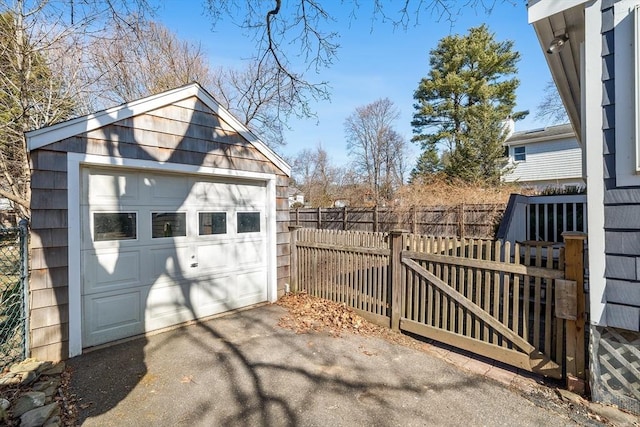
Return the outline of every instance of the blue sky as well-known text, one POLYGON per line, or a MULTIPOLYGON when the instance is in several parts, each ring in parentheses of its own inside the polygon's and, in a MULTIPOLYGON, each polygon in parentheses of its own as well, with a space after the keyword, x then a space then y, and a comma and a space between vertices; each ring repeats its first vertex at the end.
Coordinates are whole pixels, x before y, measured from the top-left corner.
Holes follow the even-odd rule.
MULTIPOLYGON (((311 80, 328 81, 331 88, 331 101, 312 104, 318 118, 289 120, 290 130, 285 133, 287 145, 276 151, 290 158, 306 148, 313 148, 319 143, 326 149, 335 164, 345 165, 349 162, 343 125, 346 118, 358 107, 386 97, 392 100, 401 113, 395 129, 409 140, 412 135, 410 123, 413 112, 413 94, 421 78, 427 75, 429 51, 435 47, 441 38, 451 34, 464 34, 471 27, 485 23, 499 41, 512 40, 522 57, 518 64, 520 84, 517 94, 517 110, 530 110, 530 116, 516 124, 516 130, 523 130, 545 126, 535 120, 536 108, 542 98, 545 85, 551 79, 544 56, 533 29, 527 22, 526 8, 522 1, 514 5, 507 3, 497 5, 490 15, 467 8, 463 10, 453 23, 430 16, 428 11, 420 15, 420 24, 403 29, 394 29, 390 24, 372 23, 372 16, 368 8, 362 7, 355 20, 347 18, 350 8, 335 1, 336 22, 331 28, 340 34, 338 57, 333 66, 316 75, 308 75, 311 80)), ((213 29, 200 1, 166 0, 159 10, 157 19, 184 39, 201 42, 214 68, 221 65, 239 67, 254 51, 255 46, 242 29, 224 22, 220 23, 213 29)), ((418 155, 420 148, 409 142, 413 159, 418 155)))

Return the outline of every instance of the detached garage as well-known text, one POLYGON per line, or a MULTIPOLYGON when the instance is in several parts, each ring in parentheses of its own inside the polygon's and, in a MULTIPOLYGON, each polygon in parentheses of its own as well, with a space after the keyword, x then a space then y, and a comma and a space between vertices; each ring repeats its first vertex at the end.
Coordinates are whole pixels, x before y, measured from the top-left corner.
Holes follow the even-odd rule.
POLYGON ((57 360, 81 354, 83 349, 259 303, 276 300, 289 278, 289 251, 287 183, 291 168, 196 83, 26 134, 32 161, 32 251, 30 341, 31 355, 40 359, 57 360))

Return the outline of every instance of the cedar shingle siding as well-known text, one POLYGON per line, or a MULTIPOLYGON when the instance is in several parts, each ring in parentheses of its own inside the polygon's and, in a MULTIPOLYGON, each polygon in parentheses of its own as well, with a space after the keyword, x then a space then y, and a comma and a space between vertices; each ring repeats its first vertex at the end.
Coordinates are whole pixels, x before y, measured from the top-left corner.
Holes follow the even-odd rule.
POLYGON ((69 327, 69 308, 68 233, 80 233, 80 223, 69 224, 67 200, 67 152, 79 153, 210 167, 276 174, 277 244, 277 269, 278 295, 282 294, 285 282, 289 281, 288 176, 197 98, 193 97, 170 105, 47 145, 32 151, 32 224, 31 253, 32 259, 31 286, 31 355, 39 359, 56 360, 68 357, 69 327))

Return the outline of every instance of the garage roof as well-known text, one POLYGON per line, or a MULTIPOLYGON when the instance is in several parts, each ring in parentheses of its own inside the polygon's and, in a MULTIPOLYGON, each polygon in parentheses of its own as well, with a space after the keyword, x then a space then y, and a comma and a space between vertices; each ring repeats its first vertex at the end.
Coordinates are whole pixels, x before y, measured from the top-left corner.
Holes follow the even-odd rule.
POLYGON ((231 126, 244 138, 288 176, 291 174, 291 168, 283 159, 272 150, 244 125, 222 106, 205 90, 196 82, 191 84, 127 103, 98 112, 25 133, 29 152, 47 145, 82 133, 91 131, 128 118, 149 112, 158 108, 195 96, 231 126))

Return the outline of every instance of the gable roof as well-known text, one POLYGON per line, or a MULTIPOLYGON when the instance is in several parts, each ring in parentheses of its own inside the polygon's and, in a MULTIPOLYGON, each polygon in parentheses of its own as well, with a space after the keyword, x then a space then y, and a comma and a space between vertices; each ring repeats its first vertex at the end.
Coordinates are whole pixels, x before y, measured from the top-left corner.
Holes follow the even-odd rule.
POLYGON ((244 138, 261 153, 289 177, 291 173, 291 168, 288 164, 227 110, 218 103, 211 95, 196 82, 190 84, 94 113, 35 130, 26 133, 27 149, 31 151, 47 145, 82 133, 91 131, 174 103, 195 96, 244 138))
POLYGON ((542 128, 516 132, 505 141, 505 145, 518 145, 544 141, 548 141, 571 138, 576 138, 576 135, 571 124, 567 122, 567 124, 556 125, 542 128))

